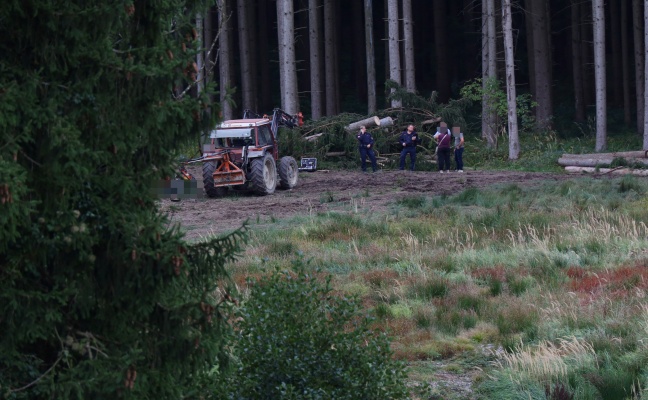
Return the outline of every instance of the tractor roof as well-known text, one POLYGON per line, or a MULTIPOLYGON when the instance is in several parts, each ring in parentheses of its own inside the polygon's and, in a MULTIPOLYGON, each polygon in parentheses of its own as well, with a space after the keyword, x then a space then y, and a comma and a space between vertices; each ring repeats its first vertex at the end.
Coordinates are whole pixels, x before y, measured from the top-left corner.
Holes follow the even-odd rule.
POLYGON ((223 121, 217 128, 241 128, 257 126, 268 124, 271 120, 264 118, 258 119, 239 119, 223 121))

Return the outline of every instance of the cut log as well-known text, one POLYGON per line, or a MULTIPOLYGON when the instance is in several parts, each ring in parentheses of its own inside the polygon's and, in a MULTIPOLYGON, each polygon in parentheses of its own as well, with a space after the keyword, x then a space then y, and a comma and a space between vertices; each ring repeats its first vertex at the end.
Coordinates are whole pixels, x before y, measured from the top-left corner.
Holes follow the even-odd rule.
POLYGON ((325 156, 328 157, 336 157, 345 156, 347 153, 343 151, 341 152, 329 152, 325 153, 325 156))
POLYGON ((326 132, 321 132, 323 133, 320 133, 305 137, 303 139, 307 141, 313 141, 315 140, 324 134, 326 132))
MULTIPOLYGON (((595 167, 599 165, 609 165, 613 163, 614 159, 609 157, 607 158, 568 158, 562 157, 558 159, 558 164, 562 166, 592 167, 595 167)), ((648 165, 648 159, 634 158, 626 158, 626 161, 630 164, 635 163, 637 164, 648 165)))
POLYGON ((345 127, 345 130, 349 132, 354 132, 360 129, 360 127, 364 125, 367 128, 375 126, 380 126, 380 119, 376 116, 374 116, 363 120, 352 123, 345 127))
POLYGON ((380 127, 385 127, 394 125, 394 120, 390 117, 387 117, 380 119, 379 124, 380 127))
POLYGON ((573 154, 564 153, 561 158, 613 158, 619 157, 628 158, 648 158, 648 152, 644 151, 625 151, 623 152, 601 153, 573 154))
POLYGON ((443 119, 440 117, 436 117, 436 118, 425 120, 421 122, 422 127, 423 126, 437 123, 441 121, 443 119))
POLYGON ((599 168, 589 167, 585 167, 567 166, 565 168, 566 172, 573 173, 598 173, 603 174, 626 175, 628 174, 638 176, 648 176, 648 170, 636 170, 625 168, 619 169, 599 168))

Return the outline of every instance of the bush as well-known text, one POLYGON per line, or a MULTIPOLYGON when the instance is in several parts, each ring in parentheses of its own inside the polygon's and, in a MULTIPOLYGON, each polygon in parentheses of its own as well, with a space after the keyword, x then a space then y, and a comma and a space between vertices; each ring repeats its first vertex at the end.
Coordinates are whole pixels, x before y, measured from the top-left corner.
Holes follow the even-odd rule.
POLYGON ((250 296, 240 309, 240 319, 237 326, 238 340, 234 353, 240 364, 228 383, 228 398, 247 399, 298 398, 303 399, 391 399, 405 398, 407 393, 404 384, 405 373, 402 363, 392 360, 389 341, 385 334, 372 331, 369 327, 373 319, 360 314, 360 304, 354 299, 337 297, 331 292, 330 277, 323 283, 317 276, 306 272, 303 265, 299 261, 291 271, 277 271, 257 281, 249 281, 251 288, 250 296))

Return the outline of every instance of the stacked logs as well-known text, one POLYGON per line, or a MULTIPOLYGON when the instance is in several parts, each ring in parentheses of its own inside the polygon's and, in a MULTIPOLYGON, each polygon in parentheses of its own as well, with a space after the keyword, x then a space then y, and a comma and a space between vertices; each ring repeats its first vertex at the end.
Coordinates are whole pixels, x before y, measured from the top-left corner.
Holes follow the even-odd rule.
POLYGON ((574 173, 582 173, 621 174, 630 174, 640 176, 648 176, 648 151, 626 151, 624 152, 602 153, 578 154, 564 154, 558 160, 559 165, 563 166, 567 172, 574 173), (635 169, 631 167, 639 167, 639 169, 635 169), (615 164, 619 166, 610 167, 615 164))

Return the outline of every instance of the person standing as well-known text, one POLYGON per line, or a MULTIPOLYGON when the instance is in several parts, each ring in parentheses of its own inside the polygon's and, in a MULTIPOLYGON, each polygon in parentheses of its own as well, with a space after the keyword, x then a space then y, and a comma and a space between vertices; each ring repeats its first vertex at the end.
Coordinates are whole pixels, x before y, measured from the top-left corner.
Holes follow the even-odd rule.
POLYGON ((400 170, 405 170, 405 160, 407 155, 410 154, 410 170, 414 171, 415 167, 416 155, 416 147, 420 142, 419 138, 414 126, 410 124, 405 131, 402 132, 399 138, 400 143, 402 148, 400 156, 400 170))
POLYGON ((374 140, 371 134, 367 132, 365 126, 361 126, 358 134, 357 139, 359 143, 359 150, 361 158, 361 167, 363 172, 366 172, 366 159, 368 155, 372 165, 373 172, 377 172, 377 164, 375 154, 373 150, 374 140))
POLYGON ((452 128, 452 134, 454 138, 454 151, 455 167, 457 172, 463 173, 463 162, 464 140, 464 136, 460 129, 457 125, 452 128))
POLYGON ((451 138, 451 135, 445 123, 441 123, 439 134, 437 138, 438 145, 437 146, 437 156, 439 172, 442 173, 445 171, 449 174, 450 164, 451 138))

